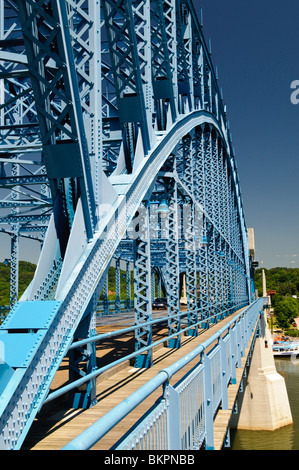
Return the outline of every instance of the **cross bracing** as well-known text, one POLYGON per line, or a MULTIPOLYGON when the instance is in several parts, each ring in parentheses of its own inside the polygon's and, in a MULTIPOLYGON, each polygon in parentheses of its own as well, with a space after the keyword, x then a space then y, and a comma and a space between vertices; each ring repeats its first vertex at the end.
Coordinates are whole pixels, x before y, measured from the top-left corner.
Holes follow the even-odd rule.
MULTIPOLYGON (((207 46, 191 0, 37 0, 0 0, 0 148, 1 226, 12 239, 12 310, 0 328, 0 337, 6 353, 0 366, 6 371, 0 381, 1 390, 10 389, 0 407, 1 448, 20 448, 35 416, 46 398, 55 373, 73 342, 84 335, 93 336, 97 300, 102 290, 107 301, 107 273, 113 259, 116 263, 117 308, 120 309, 119 286, 120 261, 134 270, 135 320, 138 327, 135 344, 137 350, 151 343, 151 328, 143 325, 151 320, 151 303, 155 289, 152 272, 168 301, 167 322, 170 338, 169 347, 180 347, 180 300, 182 275, 186 275, 188 323, 192 335, 196 335, 198 321, 225 311, 233 312, 237 305, 251 302, 251 287, 247 232, 235 159, 225 109, 207 46), (17 298, 18 237, 34 233, 41 244, 41 253, 34 278, 21 298, 17 298), (19 354, 13 354, 15 343, 19 346, 19 354)), ((94 383, 90 382, 85 395, 78 391, 74 392, 74 403, 90 407, 94 400, 94 383)), ((80 361, 87 362, 84 355, 71 353, 71 375, 76 376, 80 361)), ((151 366, 151 355, 136 360, 136 366, 151 366)), ((94 368, 93 353, 91 349, 84 373, 94 368)), ((127 292, 131 291, 127 274, 127 292)))

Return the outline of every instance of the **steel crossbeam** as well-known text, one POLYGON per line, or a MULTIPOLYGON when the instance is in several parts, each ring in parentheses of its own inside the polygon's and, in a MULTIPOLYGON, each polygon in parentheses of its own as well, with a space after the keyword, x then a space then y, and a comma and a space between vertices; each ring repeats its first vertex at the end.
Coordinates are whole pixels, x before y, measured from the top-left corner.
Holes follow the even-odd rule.
MULTIPOLYGON (((180 347, 181 320, 180 297, 182 278, 186 277, 188 326, 196 325, 201 319, 207 328, 213 315, 220 316, 225 309, 232 313, 237 305, 251 302, 250 271, 247 232, 237 171, 225 112, 210 54, 191 0, 0 0, 0 186, 5 193, 0 202, 0 223, 12 239, 11 262, 12 269, 11 302, 14 308, 0 327, 0 341, 8 355, 0 359, 0 390, 4 397, 0 405, 0 449, 20 448, 38 411, 46 399, 52 380, 64 357, 70 352, 70 377, 74 379, 88 377, 96 370, 95 347, 70 348, 74 340, 95 336, 95 307, 103 290, 104 313, 108 314, 108 270, 114 257, 116 263, 116 311, 120 310, 122 299, 120 271, 126 265, 126 310, 131 308, 131 271, 133 266, 134 292, 136 367, 150 367, 152 362, 151 307, 155 292, 168 298, 168 347, 180 347), (18 239, 36 231, 36 238, 42 241, 42 250, 33 280, 18 302, 18 239), (146 200, 144 217, 139 218, 139 232, 132 230, 131 224, 136 227, 135 216, 146 200)), ((72 406, 89 407, 95 402, 95 381, 87 379, 85 390, 76 389, 72 396, 72 406)), ((197 325, 190 332, 197 335, 197 325)))

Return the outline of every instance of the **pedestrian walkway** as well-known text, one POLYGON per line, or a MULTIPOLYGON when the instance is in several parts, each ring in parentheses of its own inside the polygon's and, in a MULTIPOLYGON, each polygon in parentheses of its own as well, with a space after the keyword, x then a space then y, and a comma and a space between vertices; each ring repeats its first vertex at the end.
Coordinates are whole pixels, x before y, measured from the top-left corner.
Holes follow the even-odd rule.
MULTIPOLYGON (((214 334, 234 317, 230 316, 216 324, 212 325, 208 330, 201 330, 197 337, 182 336, 182 347, 176 350, 170 349, 164 344, 154 350, 153 357, 153 366, 149 369, 136 369, 127 361, 113 369, 106 372, 97 379, 97 395, 98 403, 94 406, 87 410, 65 409, 63 399, 58 399, 48 404, 35 421, 23 446, 24 450, 57 450, 62 448, 71 440, 96 421, 152 378, 162 369, 166 368, 190 352, 214 334)), ((124 419, 95 445, 93 449, 108 450, 153 406, 157 399, 161 397, 162 390, 157 390, 124 419)), ((106 341, 97 347, 97 352, 101 365, 108 362, 116 354, 121 355, 121 350, 130 352, 134 345, 134 339, 131 333, 125 337, 106 341)), ((191 362, 181 371, 174 376, 171 381, 172 386, 176 383, 192 368, 198 363, 198 358, 191 362)), ((68 364, 62 364, 62 368, 55 381, 55 387, 60 386, 65 379, 65 369, 68 364)), ((222 421, 218 419, 218 446, 220 449, 223 441, 223 414, 222 421)), ((230 410, 232 410, 238 388, 237 384, 233 388, 233 396, 230 392, 230 410)), ((155 333, 157 341, 158 336, 163 336, 163 332, 155 333)), ((225 416, 227 428, 228 412, 225 416)), ((239 379, 242 375, 242 370, 240 369, 239 379)), ((107 326, 99 329, 107 330, 107 326)))

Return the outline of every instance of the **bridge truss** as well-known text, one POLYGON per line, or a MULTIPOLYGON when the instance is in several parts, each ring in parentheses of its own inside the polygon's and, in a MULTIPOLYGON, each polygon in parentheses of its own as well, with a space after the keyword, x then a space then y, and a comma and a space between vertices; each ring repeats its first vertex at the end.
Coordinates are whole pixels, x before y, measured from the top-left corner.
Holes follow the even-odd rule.
MULTIPOLYGON (((252 301, 252 291, 247 232, 234 153, 223 98, 192 0, 0 0, 0 134, 1 228, 11 239, 11 311, 1 326, 0 403, 0 447, 4 449, 20 449, 36 415, 45 401, 54 375, 74 341, 95 335, 96 306, 101 292, 107 292, 107 272, 113 260, 119 277, 121 263, 134 272, 134 305, 136 329, 135 350, 141 351, 152 342, 151 305, 157 281, 168 300, 169 348, 180 348, 181 313, 180 306, 182 275, 186 278, 189 334, 197 335, 197 327, 252 301), (34 279, 18 301, 18 262, 20 237, 34 237, 42 247, 34 279)), ((88 353, 73 349, 69 356, 74 376, 81 375, 80 362, 86 363, 86 373, 94 368, 94 347, 88 353)), ((74 406, 91 406, 94 399, 93 383, 85 391, 74 393, 74 406)), ((135 367, 151 367, 151 351, 136 356, 135 367)))

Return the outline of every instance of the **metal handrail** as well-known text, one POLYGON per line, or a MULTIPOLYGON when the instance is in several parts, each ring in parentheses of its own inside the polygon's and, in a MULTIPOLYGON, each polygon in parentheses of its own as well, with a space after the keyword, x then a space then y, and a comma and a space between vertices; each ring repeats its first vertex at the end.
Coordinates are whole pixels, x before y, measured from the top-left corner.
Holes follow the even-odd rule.
MULTIPOLYGON (((243 317, 247 311, 252 312, 251 325, 256 324, 262 308, 263 299, 258 299, 250 305, 242 310, 239 314, 230 321, 211 337, 198 346, 191 352, 167 368, 163 369, 157 373, 157 375, 107 413, 107 414, 93 424, 65 446, 61 450, 85 450, 89 449, 93 446, 107 433, 136 407, 161 386, 169 382, 172 376, 174 375, 189 363, 204 352, 207 348, 217 340, 243 317)), ((245 343, 247 338, 243 338, 245 343)))
MULTIPOLYGON (((148 351, 170 339, 176 337, 201 324, 211 320, 219 315, 231 310, 231 307, 207 318, 202 319, 196 323, 186 327, 175 333, 150 344, 107 365, 97 369, 70 383, 50 393, 43 403, 45 404, 72 390, 97 377, 108 370, 141 354, 148 351)), ((68 349, 71 350, 87 344, 96 342, 133 331, 141 327, 138 325, 133 325, 135 326, 125 328, 111 332, 102 334, 78 341, 73 343, 68 349)), ((164 317, 143 324, 143 327, 167 321, 168 317, 164 317)), ((186 311, 168 318, 172 319, 182 316, 186 316, 187 312, 186 311)), ((244 302, 243 302, 233 307, 237 309, 244 307, 244 302)))

